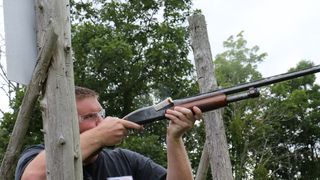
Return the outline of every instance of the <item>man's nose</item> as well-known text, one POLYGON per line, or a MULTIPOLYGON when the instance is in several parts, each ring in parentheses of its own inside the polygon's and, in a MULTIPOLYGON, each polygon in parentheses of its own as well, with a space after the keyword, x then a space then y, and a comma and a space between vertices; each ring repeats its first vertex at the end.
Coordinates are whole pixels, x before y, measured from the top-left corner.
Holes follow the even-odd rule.
POLYGON ((103 120, 105 119, 101 116, 98 116, 96 119, 96 124, 97 126, 100 122, 101 124, 102 119, 103 120))

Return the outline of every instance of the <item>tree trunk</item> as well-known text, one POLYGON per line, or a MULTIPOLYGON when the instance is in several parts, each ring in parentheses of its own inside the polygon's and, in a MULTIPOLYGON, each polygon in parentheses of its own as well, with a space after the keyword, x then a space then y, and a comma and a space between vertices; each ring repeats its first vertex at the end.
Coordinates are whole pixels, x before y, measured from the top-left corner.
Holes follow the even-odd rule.
MULTIPOLYGON (((224 125, 222 118, 222 110, 216 110, 204 114, 205 128, 206 132, 207 150, 209 152, 209 156, 212 174, 212 179, 219 179, 226 180, 233 179, 230 159, 227 144, 224 125)), ((217 82, 214 73, 214 66, 210 48, 206 26, 205 19, 203 15, 194 15, 188 18, 191 37, 191 44, 193 51, 195 61, 198 80, 199 85, 201 93, 208 92, 213 90, 217 88, 217 82)), ((208 163, 206 162, 199 162, 202 163, 208 163)), ((200 159, 206 159, 205 157, 200 159)))
POLYGON ((46 157, 47 179, 50 180, 78 180, 83 178, 82 167, 82 161, 80 149, 79 134, 79 130, 75 102, 74 82, 73 75, 73 67, 71 55, 71 40, 69 2, 68 0, 57 0, 53 1, 49 0, 43 1, 38 0, 39 6, 43 8, 39 10, 38 18, 38 22, 41 22, 38 32, 42 31, 41 27, 45 27, 47 22, 52 21, 58 36, 57 46, 52 59, 51 67, 49 68, 47 82, 44 96, 41 102, 45 140, 46 157))
POLYGON ((207 142, 205 142, 201 157, 197 173, 196 175, 196 179, 194 180, 205 180, 207 176, 207 172, 209 167, 209 156, 207 148, 207 142))

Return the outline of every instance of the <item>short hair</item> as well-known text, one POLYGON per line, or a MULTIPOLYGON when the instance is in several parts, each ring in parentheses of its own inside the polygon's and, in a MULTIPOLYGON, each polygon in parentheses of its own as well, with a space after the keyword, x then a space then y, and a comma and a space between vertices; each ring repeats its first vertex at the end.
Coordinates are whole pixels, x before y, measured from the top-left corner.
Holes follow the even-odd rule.
POLYGON ((99 95, 98 93, 93 90, 92 90, 88 88, 77 86, 75 86, 75 92, 76 100, 80 100, 91 97, 98 97, 99 95))

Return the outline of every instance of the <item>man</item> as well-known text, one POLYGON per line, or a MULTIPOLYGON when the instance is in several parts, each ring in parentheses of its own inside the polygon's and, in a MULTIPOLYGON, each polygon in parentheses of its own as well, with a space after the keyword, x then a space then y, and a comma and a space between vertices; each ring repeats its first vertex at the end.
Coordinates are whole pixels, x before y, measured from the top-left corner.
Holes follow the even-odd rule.
MULTIPOLYGON (((119 144, 126 135, 128 129, 132 129, 141 130, 142 126, 129 121, 113 117, 108 117, 104 118, 104 112, 98 100, 98 94, 91 89, 80 87, 76 87, 75 91, 76 95, 76 105, 79 118, 80 140, 80 145, 83 162, 83 167, 84 179, 111 180, 115 179, 118 180, 124 179, 128 180, 133 179, 137 180, 141 179, 145 180, 166 179, 172 179, 176 180, 181 179, 185 180, 189 179, 193 179, 189 160, 182 139, 183 134, 192 127, 196 119, 200 119, 202 115, 201 110, 194 106, 192 111, 188 109, 180 107, 176 107, 172 110, 167 110, 165 115, 170 121, 167 130, 167 148, 168 168, 167 170, 155 163, 150 159, 139 154, 128 150, 118 148, 112 149, 101 149, 108 146, 113 146, 119 144)), ((39 180, 46 179, 46 174, 45 151, 43 145, 38 145, 24 151, 19 160, 16 171, 16 179, 27 180, 39 180)))

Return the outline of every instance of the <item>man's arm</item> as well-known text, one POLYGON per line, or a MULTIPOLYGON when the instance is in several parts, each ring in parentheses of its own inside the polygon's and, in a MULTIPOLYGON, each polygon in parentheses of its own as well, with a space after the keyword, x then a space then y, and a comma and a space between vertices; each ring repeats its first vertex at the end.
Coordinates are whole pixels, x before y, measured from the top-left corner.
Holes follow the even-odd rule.
MULTIPOLYGON (((25 169, 21 178, 21 180, 45 180, 46 178, 46 163, 45 150, 42 150, 34 159, 30 161, 30 162, 25 169)), ((80 135, 80 142, 81 150, 83 161, 85 161, 89 156, 100 148, 100 142, 96 141, 94 137, 96 133, 94 129, 85 132, 80 135)))
POLYGON ((30 162, 25 169, 24 172, 21 177, 21 180, 42 180, 46 179, 46 169, 45 156, 45 152, 43 149, 34 159, 30 161, 30 162))
MULTIPOLYGON (((30 162, 25 169, 22 175, 21 180, 45 180, 46 178, 46 163, 45 150, 42 150, 34 159, 30 161, 30 162)), ((80 137, 80 142, 81 150, 83 161, 85 161, 89 156, 100 148, 100 142, 94 140, 95 138, 95 134, 96 134, 94 129, 88 131, 81 134, 80 137)))
POLYGON ((178 179, 186 180, 193 179, 192 170, 188 156, 183 142, 182 137, 185 132, 193 127, 195 120, 200 119, 202 116, 201 110, 197 107, 193 107, 193 112, 188 109, 176 106, 174 110, 168 110, 165 116, 171 120, 169 126, 167 130, 167 155, 168 161, 167 180, 180 180, 178 179), (195 115, 192 115, 194 111, 195 115))
MULTIPOLYGON (((95 160, 94 154, 102 148, 106 146, 112 146, 121 142, 123 138, 127 135, 127 128, 134 129, 140 129, 141 126, 132 122, 116 118, 110 117, 105 118, 107 119, 98 123, 97 126, 84 132, 80 134, 80 145, 82 157, 83 162, 91 162, 95 160)), ((46 167, 45 150, 43 150, 32 160, 30 162, 25 169, 22 175, 21 180, 46 180, 46 167)))

